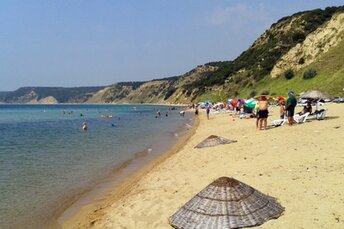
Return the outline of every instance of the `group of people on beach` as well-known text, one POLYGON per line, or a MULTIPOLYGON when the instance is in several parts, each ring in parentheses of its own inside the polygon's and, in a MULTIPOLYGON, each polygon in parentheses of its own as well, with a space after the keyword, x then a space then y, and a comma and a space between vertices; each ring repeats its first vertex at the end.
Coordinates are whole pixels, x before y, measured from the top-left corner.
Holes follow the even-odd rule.
MULTIPOLYGON (((258 101, 254 109, 256 116, 256 128, 260 130, 265 130, 267 127, 267 120, 269 112, 268 111, 268 102, 272 97, 266 95, 263 95, 259 96, 253 97, 258 101)), ((286 102, 282 101, 281 100, 279 104, 280 110, 280 118, 283 119, 285 115, 288 119, 288 122, 290 126, 295 122, 294 119, 295 108, 297 104, 297 101, 294 95, 294 91, 290 90, 288 93, 288 98, 286 102)), ((309 103, 310 109, 312 109, 310 104, 309 103)), ((301 111, 304 112, 309 112, 307 111, 301 111)))

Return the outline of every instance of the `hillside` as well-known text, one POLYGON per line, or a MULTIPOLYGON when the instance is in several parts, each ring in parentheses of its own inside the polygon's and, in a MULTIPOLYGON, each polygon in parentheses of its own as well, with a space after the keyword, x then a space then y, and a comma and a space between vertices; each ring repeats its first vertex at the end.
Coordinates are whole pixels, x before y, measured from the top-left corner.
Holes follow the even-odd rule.
POLYGON ((343 73, 344 66, 342 62, 344 50, 343 40, 344 20, 344 7, 330 7, 323 10, 318 9, 299 13, 281 19, 275 23, 252 44, 252 46, 233 61, 213 62, 199 66, 184 75, 141 83, 135 87, 128 85, 116 84, 104 89, 97 99, 88 100, 94 102, 132 103, 186 103, 195 102, 207 99, 216 100, 223 100, 235 96, 250 97, 262 93, 274 95, 284 94, 291 88, 299 92, 311 89, 320 89, 334 95, 343 95, 344 79, 343 73), (303 74, 308 71, 315 72, 315 76, 303 78, 303 74), (295 76, 288 80, 284 76, 287 71, 295 76))
POLYGON ((69 88, 57 87, 23 87, 11 92, 4 92, 0 93, 0 102, 11 103, 82 103, 88 100, 95 93, 105 87, 73 87, 69 88))
POLYGON ((323 10, 319 9, 297 13, 291 16, 285 17, 273 24, 245 51, 235 59, 231 61, 212 62, 201 65, 182 75, 169 77, 143 82, 123 82, 104 87, 72 88, 47 88, 31 87, 21 88, 14 92, 6 92, 0 93, 0 102, 29 103, 55 102, 62 103, 143 103, 187 104, 208 99, 213 100, 226 100, 230 97, 238 96, 246 98, 259 94, 284 95, 291 89, 299 93, 312 89, 322 90, 334 96, 344 96, 344 36, 344 6, 340 7, 329 7, 323 10))

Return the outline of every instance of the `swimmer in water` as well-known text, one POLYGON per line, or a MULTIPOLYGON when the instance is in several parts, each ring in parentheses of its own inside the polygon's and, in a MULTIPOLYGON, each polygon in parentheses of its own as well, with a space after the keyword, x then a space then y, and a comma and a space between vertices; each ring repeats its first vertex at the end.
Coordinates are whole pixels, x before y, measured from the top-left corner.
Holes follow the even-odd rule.
POLYGON ((87 123, 85 122, 83 122, 82 126, 82 130, 85 131, 87 131, 88 127, 87 128, 87 123))

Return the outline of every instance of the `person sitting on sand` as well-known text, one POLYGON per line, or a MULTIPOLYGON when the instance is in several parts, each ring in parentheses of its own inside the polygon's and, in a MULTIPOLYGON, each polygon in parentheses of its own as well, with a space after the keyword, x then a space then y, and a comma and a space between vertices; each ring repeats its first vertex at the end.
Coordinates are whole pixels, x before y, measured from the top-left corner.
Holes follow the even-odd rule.
POLYGON ((268 110, 268 101, 270 98, 269 96, 261 95, 263 96, 258 96, 254 98, 257 100, 258 100, 259 112, 258 111, 259 119, 259 129, 261 130, 265 130, 267 126, 268 110))
POLYGON ((312 111, 312 106, 310 101, 309 100, 305 106, 304 106, 302 111, 297 114, 302 115, 306 113, 310 113, 311 115, 312 111))
POLYGON ((240 117, 241 113, 241 109, 243 108, 244 102, 243 100, 239 98, 236 105, 236 112, 240 117))

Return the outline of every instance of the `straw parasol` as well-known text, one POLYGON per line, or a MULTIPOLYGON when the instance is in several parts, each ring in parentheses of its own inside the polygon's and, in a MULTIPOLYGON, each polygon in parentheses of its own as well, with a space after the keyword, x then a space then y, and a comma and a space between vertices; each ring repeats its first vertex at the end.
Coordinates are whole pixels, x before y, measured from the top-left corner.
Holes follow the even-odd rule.
POLYGON ((208 137, 200 143, 194 147, 196 148, 200 148, 211 147, 222 144, 228 144, 233 143, 238 141, 234 140, 231 140, 221 137, 215 135, 211 135, 208 137))
MULTIPOLYGON (((322 92, 318 90, 313 90, 311 91, 306 92, 301 95, 301 98, 308 99, 317 100, 315 101, 329 99, 332 97, 326 93, 322 92)), ((316 104, 316 110, 318 110, 318 101, 316 104)), ((318 119, 318 114, 317 117, 318 119)))
POLYGON ((321 99, 329 99, 332 97, 326 93, 322 92, 318 90, 313 90, 311 91, 306 92, 301 95, 301 98, 308 99, 312 99, 316 100, 321 99))
POLYGON ((168 219, 171 226, 177 229, 189 229, 193 228, 204 229, 220 229, 238 228, 256 226, 260 225, 269 220, 278 218, 285 209, 280 204, 276 202, 275 198, 268 196, 241 182, 233 178, 225 177, 220 177, 209 185, 195 196, 168 219))

